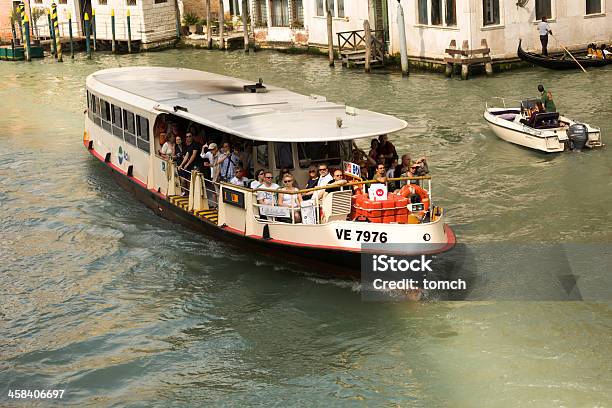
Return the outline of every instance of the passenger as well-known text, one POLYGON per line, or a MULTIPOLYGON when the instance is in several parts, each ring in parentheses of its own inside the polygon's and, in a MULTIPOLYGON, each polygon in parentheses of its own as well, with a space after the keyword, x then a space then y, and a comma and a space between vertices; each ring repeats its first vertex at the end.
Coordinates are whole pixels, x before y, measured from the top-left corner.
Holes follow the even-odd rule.
POLYGON ((354 141, 352 147, 352 162, 354 163, 358 163, 363 160, 367 160, 369 155, 365 153, 362 149, 358 148, 354 141))
MULTIPOLYGON (((363 161, 359 163, 360 167, 360 171, 361 181, 369 180, 369 170, 367 166, 367 162, 363 161)), ((352 188, 356 191, 359 190, 363 192, 367 190, 367 184, 362 184, 358 185, 356 185, 352 188)))
POLYGON ((328 166, 326 164, 322 164, 318 166, 319 178, 317 183, 317 187, 323 186, 328 184, 333 179, 332 175, 329 172, 328 166))
MULTIPOLYGON (((329 182, 333 180, 333 177, 329 172, 328 166, 325 164, 321 164, 318 169, 319 173, 319 178, 317 182, 317 187, 325 186, 330 183, 329 182)), ((322 199, 324 195, 325 191, 326 190, 319 190, 317 194, 317 199, 322 199)))
POLYGON ((371 148, 368 154, 368 159, 367 157, 368 162, 369 172, 370 174, 374 174, 378 160, 378 151, 379 143, 377 139, 372 139, 371 142, 371 148))
POLYGON ((221 165, 223 154, 220 152, 216 143, 209 143, 209 150, 212 156, 211 169, 212 177, 212 181, 216 183, 220 181, 221 165))
POLYGON ((288 168, 282 168, 278 176, 276 177, 275 182, 280 185, 284 184, 283 183, 283 179, 286 174, 290 174, 290 169, 288 168))
POLYGON ((182 177, 181 182, 185 182, 185 188, 189 190, 189 186, 191 175, 192 170, 200 170, 201 166, 200 145, 195 142, 192 135, 189 131, 186 135, 186 140, 187 142, 182 163, 178 166, 179 174, 182 177))
POLYGON ((283 186, 280 190, 279 197, 279 202, 280 206, 292 208, 296 209, 292 211, 293 217, 293 221, 297 223, 301 222, 301 217, 299 209, 302 198, 300 194, 289 194, 285 192, 294 192, 298 191, 298 188, 294 186, 295 181, 293 177, 289 172, 283 178, 283 186))
POLYGON ((252 156, 250 150, 252 150, 252 146, 249 150, 247 142, 245 147, 241 146, 237 144, 235 147, 235 152, 237 151, 239 158, 239 163, 245 172, 245 176, 250 177, 252 176, 252 171, 253 167, 252 156))
POLYGON ((612 58, 612 52, 608 48, 606 44, 602 44, 601 47, 601 51, 603 55, 603 58, 607 60, 612 58))
POLYGON ((263 169, 259 169, 255 174, 255 178, 250 184, 250 188, 252 189, 256 189, 260 187, 263 184, 264 180, 264 175, 265 171, 263 169))
MULTIPOLYGON (((395 174, 395 170, 398 165, 398 161, 397 159, 393 159, 384 176, 388 179, 394 178, 395 174)), ((399 184, 398 182, 389 182, 389 190, 394 190, 398 188, 399 184)))
POLYGON ((383 158, 387 167, 391 164, 393 159, 397 159, 398 157, 395 146, 389 141, 387 135, 380 135, 379 138, 378 154, 377 161, 380 162, 383 158))
MULTIPOLYGON (((258 204, 263 205, 276 205, 276 193, 269 191, 257 191, 256 197, 258 204)), ((278 185, 272 182, 273 176, 271 172, 267 171, 264 174, 264 182, 259 188, 269 189, 276 190, 280 187, 278 185)), ((263 214, 260 218, 267 219, 263 214)))
POLYGON ((345 188, 348 189, 348 187, 343 186, 349 182, 344 178, 344 174, 342 170, 338 169, 337 169, 333 171, 333 180, 331 180, 328 184, 328 185, 332 185, 337 186, 337 187, 326 189, 328 190, 324 190, 329 193, 332 192, 339 191, 343 191, 345 188))
POLYGON ((195 142, 202 146, 206 144, 205 141, 204 137, 203 132, 199 131, 197 126, 195 124, 191 124, 189 127, 189 131, 193 136, 195 142))
MULTIPOLYGON (((200 156, 202 160, 201 163, 201 170, 203 174, 205 179, 212 180, 213 163, 214 159, 213 153, 210 149, 210 144, 206 143, 201 150, 200 156)), ((215 143, 210 143, 213 144, 215 143)))
POLYGON ((230 181, 230 183, 238 186, 247 187, 249 184, 249 179, 245 177, 245 171, 241 167, 237 167, 235 170, 235 175, 230 181))
POLYGON ((221 181, 229 181, 234 173, 235 166, 238 166, 239 157, 232 151, 228 142, 223 143, 222 152, 224 156, 221 160, 221 170, 220 177, 221 181))
POLYGON ((556 107, 554 102, 552 93, 550 91, 546 91, 543 85, 541 83, 539 86, 538 84, 538 89, 541 94, 541 101, 545 109, 545 112, 556 112, 556 107))
POLYGON ((171 138, 171 139, 166 140, 162 147, 159 151, 160 156, 165 160, 172 160, 173 156, 174 156, 175 144, 175 140, 171 138))
POLYGON ((527 122, 526 121, 526 126, 533 127, 535 123, 536 115, 539 113, 544 113, 545 109, 542 103, 538 101, 536 104, 536 107, 532 110, 529 118, 527 122))
MULTIPOLYGON (((318 183, 319 177, 317 173, 317 168, 314 166, 310 166, 308 170, 308 174, 309 178, 305 187, 305 189, 310 189, 316 187, 317 187, 318 183)), ((304 194, 302 197, 303 200, 309 200, 313 197, 313 193, 307 193, 309 194, 304 194)))
POLYGON ((182 162, 184 155, 185 150, 185 146, 181 137, 182 136, 177 136, 176 135, 175 140, 174 150, 172 158, 175 164, 180 165, 182 162))
MULTIPOLYGON (((407 172, 407 177, 420 177, 425 176, 429 173, 428 166, 426 159, 423 157, 416 160, 412 165, 408 173, 407 172)), ((420 180, 411 180, 410 183, 413 184, 420 185, 420 180)))
POLYGON ((386 168, 384 164, 385 163, 379 163, 376 168, 373 178, 374 181, 385 184, 387 183, 387 177, 385 176, 386 172, 386 168))

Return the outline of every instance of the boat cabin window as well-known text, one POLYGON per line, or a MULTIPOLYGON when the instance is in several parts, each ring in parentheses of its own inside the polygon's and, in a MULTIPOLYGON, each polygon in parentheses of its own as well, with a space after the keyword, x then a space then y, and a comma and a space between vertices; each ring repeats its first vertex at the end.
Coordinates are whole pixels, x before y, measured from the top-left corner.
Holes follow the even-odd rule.
POLYGON ((124 139, 127 143, 136 146, 135 128, 134 119, 134 114, 126 110, 123 110, 123 119, 124 139))
MULTIPOLYGON (((343 157, 344 146, 341 146, 341 142, 333 141, 331 142, 297 143, 299 164, 300 168, 307 168, 311 165, 316 165, 319 163, 326 163, 330 165, 340 165, 343 157)), ((350 153, 350 144, 349 146, 349 155, 350 153)))
POLYGON ((119 137, 123 137, 122 121, 121 108, 115 105, 112 105, 112 115, 113 133, 114 135, 119 137))
POLYGON ((111 107, 110 103, 101 99, 99 99, 101 119, 101 125, 104 130, 110 133, 112 133, 111 122, 111 107))
POLYGON ((268 142, 255 142, 256 154, 256 159, 258 167, 259 168, 269 169, 269 165, 268 142))
POLYGON ((142 117, 136 114, 136 120, 137 142, 137 147, 142 150, 148 153, 150 148, 149 141, 149 136, 148 119, 142 117))
POLYGON ((285 142, 278 142, 274 144, 275 146, 275 153, 276 169, 294 169, 293 161, 292 148, 291 143, 285 142))

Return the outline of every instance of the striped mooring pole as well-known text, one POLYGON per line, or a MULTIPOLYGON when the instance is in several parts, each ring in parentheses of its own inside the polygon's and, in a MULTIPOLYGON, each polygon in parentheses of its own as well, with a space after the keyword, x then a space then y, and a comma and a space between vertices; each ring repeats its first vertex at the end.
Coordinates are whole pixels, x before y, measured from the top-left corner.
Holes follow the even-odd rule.
POLYGON ((128 53, 130 53, 132 52, 131 41, 131 23, 130 10, 128 9, 126 14, 127 20, 128 40, 128 53))
POLYGON ((92 17, 91 22, 92 26, 93 42, 93 51, 96 51, 97 49, 97 45, 96 26, 96 22, 95 9, 92 8, 92 17))
POLYGON ((71 13, 69 10, 68 15, 68 22, 69 28, 70 48, 70 54, 72 59, 74 59, 74 50, 73 35, 72 24, 71 13))
POLYGON ((111 18, 112 38, 112 53, 116 53, 116 38, 115 19, 115 13, 114 9, 111 9, 111 18))
POLYGON ((91 59, 90 35, 90 24, 88 12, 84 14, 85 26, 85 34, 87 58, 91 59))
POLYGON ((30 33, 29 20, 28 15, 24 13, 23 21, 25 37, 25 56, 27 61, 31 61, 31 54, 30 33))
POLYGON ((51 47, 50 47, 52 55, 55 57, 57 56, 55 43, 55 39, 52 21, 51 20, 51 11, 46 9, 45 11, 47 15, 48 19, 49 31, 49 35, 51 43, 51 47))
POLYGON ((63 62, 62 51, 61 40, 58 22, 57 7, 56 3, 52 3, 51 8, 52 6, 52 18, 54 29, 54 33, 56 45, 56 49, 58 62, 63 62))
POLYGON ((25 36, 24 32, 23 21, 25 13, 25 4, 22 2, 20 2, 17 8, 18 11, 20 15, 18 21, 21 39, 21 44, 24 45, 25 41, 25 36))

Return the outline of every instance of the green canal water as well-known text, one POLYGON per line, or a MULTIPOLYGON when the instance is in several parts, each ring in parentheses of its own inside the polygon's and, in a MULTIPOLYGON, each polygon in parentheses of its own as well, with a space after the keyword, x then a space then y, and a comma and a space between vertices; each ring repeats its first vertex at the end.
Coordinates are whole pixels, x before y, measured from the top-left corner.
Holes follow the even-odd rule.
POLYGON ((540 81, 553 91, 558 108, 568 115, 601 127, 605 141, 612 142, 612 67, 590 71, 589 75, 530 69, 461 81, 423 72, 409 76, 329 69, 324 58, 263 52, 248 57, 243 54, 185 50, 116 57, 108 54, 57 64, 51 58, 30 63, 0 63, 0 406, 45 406, 53 403, 39 400, 20 402, 8 398, 9 389, 66 389, 57 406, 218 406, 599 407, 612 406, 612 163, 610 149, 546 156, 497 140, 482 118, 485 100, 495 96, 533 96, 540 81), (287 264, 282 257, 263 257, 193 233, 155 216, 115 184, 103 167, 81 147, 86 76, 98 69, 131 65, 158 65, 194 68, 265 82, 306 94, 324 94, 331 100, 396 115, 411 125, 391 139, 401 152, 428 156, 434 180, 433 198, 448 209, 448 218, 461 244, 459 273, 470 276, 470 292, 458 302, 434 297, 422 303, 364 303, 355 283, 313 278, 307 262, 299 266, 287 264))

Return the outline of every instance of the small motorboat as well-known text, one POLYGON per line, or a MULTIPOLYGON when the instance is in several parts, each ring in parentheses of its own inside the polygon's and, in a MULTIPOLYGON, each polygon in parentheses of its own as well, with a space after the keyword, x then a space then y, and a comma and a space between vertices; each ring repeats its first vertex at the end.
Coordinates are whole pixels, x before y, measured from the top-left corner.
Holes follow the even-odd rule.
MULTIPOLYGON (((555 57, 545 56, 530 52, 524 51, 521 46, 522 39, 519 42, 517 54, 520 59, 542 67, 557 70, 561 70, 580 69, 579 65, 570 56, 564 55, 561 57, 555 57)), ((608 59, 587 58, 581 57, 576 57, 576 59, 584 68, 593 67, 598 67, 605 66, 611 62, 612 60, 608 59)))
POLYGON ((511 100, 496 97, 502 101, 504 107, 490 107, 487 102, 484 117, 493 131, 499 138, 512 143, 548 153, 561 152, 568 150, 580 151, 584 148, 594 148, 603 146, 600 129, 587 124, 580 123, 563 116, 556 112, 533 113, 539 101, 538 99, 530 99, 515 102, 520 103, 519 107, 507 107, 506 102, 511 100))

